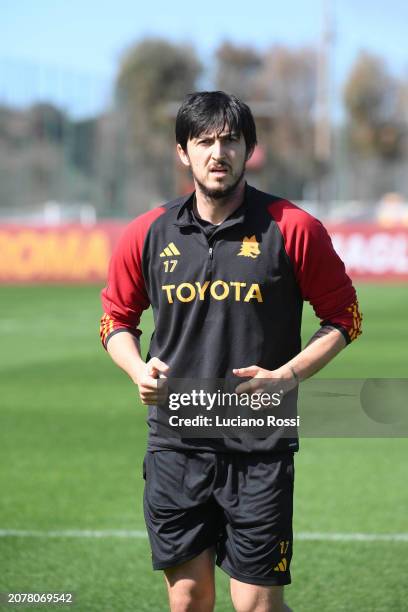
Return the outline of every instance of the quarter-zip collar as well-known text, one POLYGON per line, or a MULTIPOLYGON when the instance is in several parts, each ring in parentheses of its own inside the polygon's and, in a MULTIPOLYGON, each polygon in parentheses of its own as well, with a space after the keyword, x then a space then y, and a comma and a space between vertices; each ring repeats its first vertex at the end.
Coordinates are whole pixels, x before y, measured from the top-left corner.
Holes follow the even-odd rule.
MULTIPOLYGON (((179 227, 196 227, 202 230, 195 219, 192 211, 195 193, 195 191, 188 196, 178 212, 176 221, 173 224, 179 227)), ((214 234, 225 229, 245 222, 246 214, 248 206, 248 186, 246 182, 245 186, 244 199, 243 204, 238 207, 232 214, 215 229, 214 234)))

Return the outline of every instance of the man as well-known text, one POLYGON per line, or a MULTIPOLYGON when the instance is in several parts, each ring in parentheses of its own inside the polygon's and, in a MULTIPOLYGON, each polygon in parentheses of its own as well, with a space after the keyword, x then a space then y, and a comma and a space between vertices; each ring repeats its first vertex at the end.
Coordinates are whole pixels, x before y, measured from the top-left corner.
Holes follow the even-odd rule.
POLYGON ((209 612, 215 607, 214 564, 220 565, 230 577, 232 602, 237 612, 288 610, 283 601, 283 586, 290 583, 292 545, 293 453, 298 448, 297 439, 272 436, 264 438, 167 438, 157 426, 157 405, 164 399, 157 378, 168 377, 236 380, 237 393, 257 391, 267 379, 275 379, 288 391, 326 365, 340 351, 360 334, 360 316, 353 286, 331 244, 330 238, 320 222, 288 201, 258 191, 245 183, 245 165, 256 145, 255 125, 250 109, 236 97, 220 92, 197 92, 186 97, 178 113, 176 124, 177 151, 183 164, 192 171, 196 192, 144 213, 128 226, 110 263, 108 286, 102 293, 104 312, 101 329, 102 341, 113 359, 139 387, 140 398, 149 408, 149 442, 144 464, 145 489, 144 512, 152 550, 153 568, 164 570, 171 611, 209 612), (301 351, 300 330, 303 299, 310 301, 322 323, 319 330, 301 351), (140 355, 138 324, 142 311, 152 305, 155 325, 146 364, 140 355))

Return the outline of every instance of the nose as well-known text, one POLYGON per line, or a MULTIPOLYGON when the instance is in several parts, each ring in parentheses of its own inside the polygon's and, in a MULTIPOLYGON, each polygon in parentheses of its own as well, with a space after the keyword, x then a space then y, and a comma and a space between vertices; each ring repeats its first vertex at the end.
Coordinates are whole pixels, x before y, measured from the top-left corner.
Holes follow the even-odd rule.
POLYGON ((225 156, 225 150, 223 142, 220 139, 216 138, 213 145, 212 150, 212 158, 215 160, 220 160, 224 158, 225 156))

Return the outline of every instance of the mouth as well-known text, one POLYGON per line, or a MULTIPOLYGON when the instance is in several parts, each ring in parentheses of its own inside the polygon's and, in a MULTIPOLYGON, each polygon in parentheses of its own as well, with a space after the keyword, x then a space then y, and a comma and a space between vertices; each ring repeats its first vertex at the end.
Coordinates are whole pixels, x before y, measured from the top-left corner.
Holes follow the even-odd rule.
POLYGON ((225 176, 228 172, 228 168, 225 166, 212 166, 209 171, 212 176, 220 177, 225 176))

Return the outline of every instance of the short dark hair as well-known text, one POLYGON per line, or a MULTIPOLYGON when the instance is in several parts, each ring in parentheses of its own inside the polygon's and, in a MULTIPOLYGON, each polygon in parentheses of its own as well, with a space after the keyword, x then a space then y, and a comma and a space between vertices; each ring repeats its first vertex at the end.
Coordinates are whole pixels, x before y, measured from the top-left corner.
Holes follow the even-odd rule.
POLYGON ((177 143, 185 150, 189 139, 197 137, 204 133, 212 132, 221 133, 227 127, 231 132, 235 132, 244 136, 247 154, 252 151, 257 143, 255 123, 250 108, 236 96, 228 94, 222 91, 201 91, 189 94, 185 97, 177 115, 175 129, 177 143))

